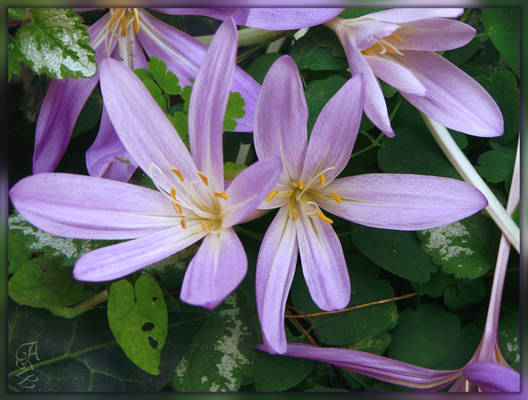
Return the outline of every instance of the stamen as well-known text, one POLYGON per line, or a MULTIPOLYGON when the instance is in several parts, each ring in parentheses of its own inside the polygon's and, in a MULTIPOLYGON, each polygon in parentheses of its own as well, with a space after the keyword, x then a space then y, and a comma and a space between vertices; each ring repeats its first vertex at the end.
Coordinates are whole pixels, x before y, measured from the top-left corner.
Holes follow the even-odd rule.
POLYGON ((201 171, 197 170, 197 173, 202 180, 205 185, 208 185, 208 180, 206 176, 201 171))
POLYGON ((298 217, 298 213, 296 208, 293 208, 292 211, 292 216, 291 216, 293 221, 295 221, 298 217))
POLYGON ((224 192, 220 193, 216 192, 214 192, 214 194, 217 198, 218 197, 222 198, 226 200, 228 199, 228 194, 224 192))
POLYGON ((278 190, 274 190, 272 191, 267 195, 266 200, 268 202, 269 202, 279 193, 278 190))
POLYGON ((390 36, 390 37, 397 41, 401 43, 402 41, 403 43, 403 39, 395 33, 390 36))
POLYGON ((183 219, 182 217, 180 222, 183 229, 186 229, 186 222, 184 218, 183 219))
POLYGON ((181 182, 182 181, 183 183, 184 179, 181 173, 178 169, 174 168, 171 168, 171 171, 175 174, 177 175, 181 182))
POLYGON ((182 214, 182 210, 181 206, 177 203, 171 203, 173 207, 177 214, 182 214))
POLYGON ((320 182, 323 186, 326 183, 326 179, 324 174, 322 173, 321 172, 319 176, 320 180, 320 182))
POLYGON ((173 200, 176 200, 176 193, 175 188, 171 188, 171 192, 170 195, 173 200))
POLYGON ((333 198, 334 200, 340 204, 342 203, 342 200, 339 195, 338 195, 334 193, 330 193, 329 196, 333 198))
POLYGON ((212 232, 211 231, 211 228, 207 221, 203 220, 200 220, 201 225, 203 230, 208 233, 212 232))
POLYGON ((125 14, 121 19, 120 21, 121 27, 121 35, 122 37, 126 37, 127 33, 127 18, 125 14))
POLYGON ((324 215, 322 211, 319 208, 315 213, 319 218, 328 223, 332 224, 333 222, 333 220, 324 215))
POLYGON ((297 181, 296 184, 297 187, 301 190, 305 189, 304 188, 304 186, 302 182, 301 181, 297 181))
POLYGON ((124 8, 118 8, 115 14, 114 14, 109 22, 109 24, 108 26, 112 27, 121 16, 124 10, 124 8))
POLYGON ((133 8, 134 16, 134 29, 136 34, 140 33, 139 32, 139 13, 137 9, 138 8, 133 8))
POLYGON ((371 48, 367 48, 369 49, 362 50, 362 53, 365 55, 371 56, 375 56, 376 55, 375 51, 371 48))

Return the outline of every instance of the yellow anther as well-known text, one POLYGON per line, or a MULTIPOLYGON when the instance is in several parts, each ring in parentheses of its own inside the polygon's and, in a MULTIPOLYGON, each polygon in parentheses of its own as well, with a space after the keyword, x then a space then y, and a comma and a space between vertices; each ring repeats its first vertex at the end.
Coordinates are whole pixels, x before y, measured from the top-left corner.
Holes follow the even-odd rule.
POLYGON ((375 56, 376 55, 375 51, 371 48, 366 49, 361 51, 364 55, 372 56, 375 56))
POLYGON ((374 50, 384 51, 383 50, 384 48, 385 47, 380 44, 381 43, 377 43, 370 47, 374 50))
POLYGON ((326 179, 324 174, 322 172, 319 176, 320 180, 320 182, 323 186, 326 182, 326 179))
POLYGON ((228 194, 224 192, 218 193, 219 192, 215 192, 214 194, 217 198, 218 197, 222 198, 226 200, 228 199, 228 194))
POLYGON ((184 179, 181 173, 178 169, 174 168, 171 168, 171 171, 176 175, 177 175, 181 182, 182 181, 183 183, 184 179))
POLYGON ((203 230, 206 232, 211 232, 211 228, 207 221, 203 220, 200 220, 201 225, 203 230))
POLYGON ((177 203, 171 203, 173 207, 177 214, 182 214, 182 210, 181 206, 177 203))
POLYGON ((112 27, 121 16, 124 10, 124 8, 118 8, 116 12, 112 17, 109 23, 109 26, 112 27))
POLYGON ((139 32, 139 13, 137 9, 138 8, 133 8, 134 16, 134 29, 136 34, 140 33, 139 32))
POLYGON ((176 200, 176 192, 174 188, 171 188, 171 192, 170 195, 173 200, 176 200))
POLYGON ((121 27, 121 36, 124 37, 127 35, 127 18, 125 14, 121 19, 120 21, 121 27))
POLYGON ((402 41, 403 43, 403 39, 395 33, 390 36, 390 37, 397 41, 401 43, 402 41))
POLYGON ((323 214, 323 213, 319 208, 316 212, 316 214, 319 218, 328 223, 332 224, 333 222, 334 221, 323 214))
POLYGON ((208 180, 206 176, 201 171, 197 170, 197 173, 202 180, 205 185, 208 185, 208 180))
POLYGON ((301 181, 297 181, 296 184, 299 189, 302 190, 304 189, 304 186, 302 182, 301 181))
POLYGON ((267 195, 266 200, 268 202, 269 202, 279 193, 278 190, 274 190, 272 191, 267 195))
POLYGON ((184 218, 183 219, 182 217, 180 222, 183 229, 186 229, 186 222, 184 218))
POLYGON ((342 200, 339 195, 338 195, 334 193, 330 193, 329 196, 333 198, 336 202, 341 203, 342 203, 342 200))
POLYGON ((293 209, 292 210, 292 220, 295 221, 298 217, 298 213, 296 208, 295 208, 293 209))

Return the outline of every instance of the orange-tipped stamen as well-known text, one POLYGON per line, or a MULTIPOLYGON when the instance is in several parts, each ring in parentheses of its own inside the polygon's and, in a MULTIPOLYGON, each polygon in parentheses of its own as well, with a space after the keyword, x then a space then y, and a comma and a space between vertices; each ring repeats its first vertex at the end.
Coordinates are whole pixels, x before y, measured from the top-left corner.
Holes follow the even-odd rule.
POLYGON ((296 184, 297 187, 301 190, 305 189, 304 188, 304 184, 300 181, 297 181, 296 184))
POLYGON ((201 171, 197 170, 197 173, 202 180, 205 185, 208 185, 208 180, 207 178, 201 171))
POLYGON ((341 204, 342 202, 342 198, 341 200, 340 196, 335 193, 331 193, 328 195, 336 201, 336 202, 341 204))
POLYGON ((208 233, 211 232, 211 228, 207 222, 208 221, 202 220, 200 220, 201 225, 203 230, 208 233))
POLYGON ((323 186, 326 182, 326 178, 324 174, 322 172, 319 176, 320 180, 320 182, 323 186))
POLYGON ((321 219, 326 222, 332 224, 333 222, 333 220, 324 215, 322 211, 319 209, 318 209, 315 214, 321 219))
POLYGON ((375 56, 376 55, 375 51, 371 48, 367 48, 369 49, 362 50, 362 53, 365 55, 371 56, 375 56))
POLYGON ((223 198, 223 199, 227 200, 228 198, 228 194, 224 192, 218 193, 220 192, 216 192, 213 194, 217 197, 223 198))
POLYGON ((182 210, 181 206, 177 203, 172 203, 172 205, 177 214, 182 214, 182 210))
POLYGON ((121 36, 124 37, 127 35, 127 18, 125 14, 121 19, 120 21, 121 27, 121 36))
POLYGON ((186 222, 184 218, 183 219, 182 217, 180 222, 183 229, 186 229, 186 222))
POLYGON ((386 48, 385 47, 379 43, 377 43, 370 47, 373 48, 371 49, 382 51, 386 48))
POLYGON ((298 213, 296 208, 295 208, 293 209, 292 210, 292 216, 291 216, 293 221, 295 221, 298 217, 298 213))
POLYGON ((269 202, 279 193, 278 190, 274 190, 272 191, 267 195, 266 200, 268 202, 269 202))
POLYGON ((170 195, 173 200, 176 200, 176 193, 175 188, 171 188, 171 192, 170 195))
POLYGON ((403 39, 395 33, 390 36, 390 37, 397 41, 401 43, 402 41, 403 43, 403 39))
POLYGON ((140 33, 139 32, 139 13, 137 9, 138 8, 133 8, 134 16, 134 29, 136 34, 140 33))
POLYGON ((112 27, 121 16, 124 10, 124 8, 118 8, 116 12, 112 17, 109 23, 109 26, 112 27))
POLYGON ((174 168, 171 168, 171 171, 180 179, 183 183, 184 179, 181 173, 178 169, 174 168))

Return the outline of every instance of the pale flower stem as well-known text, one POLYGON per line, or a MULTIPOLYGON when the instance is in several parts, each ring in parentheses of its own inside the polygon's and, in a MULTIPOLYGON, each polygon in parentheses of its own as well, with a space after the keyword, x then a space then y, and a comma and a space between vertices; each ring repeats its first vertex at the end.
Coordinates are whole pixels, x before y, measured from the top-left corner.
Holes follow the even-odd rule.
MULTIPOLYGON (((483 344, 481 351, 485 353, 494 351, 494 348, 497 341, 498 324, 499 318, 502 293, 510 251, 510 245, 503 234, 500 241, 499 249, 490 298, 487 318, 482 342, 483 344)), ((510 190, 507 206, 507 212, 512 215, 520 201, 520 147, 518 142, 517 152, 510 190)))
MULTIPOLYGON (((266 41, 278 35, 281 31, 266 30, 253 28, 248 28, 246 29, 240 29, 238 32, 238 46, 243 47, 261 43, 266 41)), ((213 35, 204 35, 202 36, 195 36, 194 38, 208 45, 210 44, 213 37, 213 35)))
POLYGON ((236 157, 235 163, 240 164, 245 164, 247 160, 249 152, 251 148, 251 144, 250 143, 246 144, 245 143, 241 143, 236 157))
POLYGON ((453 139, 446 128, 420 112, 421 115, 436 141, 453 166, 465 181, 471 184, 481 191, 488 201, 487 211, 511 244, 520 253, 520 232, 519 228, 490 189, 477 172, 453 139))

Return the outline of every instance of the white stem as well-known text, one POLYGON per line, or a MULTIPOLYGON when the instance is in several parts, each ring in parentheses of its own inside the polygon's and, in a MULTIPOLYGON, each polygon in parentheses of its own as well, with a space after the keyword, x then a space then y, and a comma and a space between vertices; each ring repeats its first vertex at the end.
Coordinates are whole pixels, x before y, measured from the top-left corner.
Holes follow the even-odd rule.
MULTIPOLYGON (((243 29, 238 31, 238 46, 242 47, 256 44, 261 43, 280 34, 281 31, 276 31, 251 28, 243 29)), ((193 37, 196 39, 208 45, 212 42, 213 35, 205 35, 203 36, 199 36, 193 37)))
POLYGON ((513 220, 496 197, 477 172, 453 139, 446 128, 420 112, 421 115, 436 141, 453 166, 465 181, 471 184, 481 191, 488 201, 487 211, 511 244, 520 253, 520 230, 513 220))
POLYGON ((251 148, 251 144, 247 144, 241 143, 239 147, 238 153, 236 157, 235 163, 238 164, 245 164, 247 160, 250 148, 251 148))

